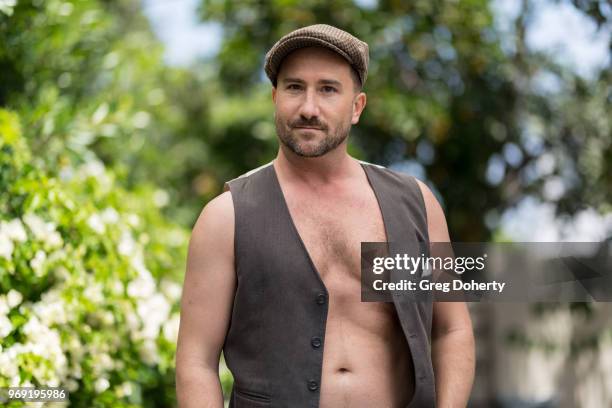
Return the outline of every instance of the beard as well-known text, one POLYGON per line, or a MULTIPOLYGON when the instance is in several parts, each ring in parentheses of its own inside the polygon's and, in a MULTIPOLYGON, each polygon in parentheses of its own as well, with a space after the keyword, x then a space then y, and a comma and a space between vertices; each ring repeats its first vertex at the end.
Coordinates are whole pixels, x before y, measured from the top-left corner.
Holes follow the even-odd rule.
POLYGON ((275 123, 276 131, 280 141, 284 145, 297 155, 303 157, 319 157, 324 155, 337 147, 348 138, 351 127, 351 123, 342 123, 331 132, 328 126, 317 121, 312 121, 308 122, 300 120, 293 123, 283 122, 275 113, 275 123), (325 133, 325 137, 317 143, 314 147, 305 149, 298 136, 294 134, 297 126, 310 126, 320 128, 320 131, 325 133))

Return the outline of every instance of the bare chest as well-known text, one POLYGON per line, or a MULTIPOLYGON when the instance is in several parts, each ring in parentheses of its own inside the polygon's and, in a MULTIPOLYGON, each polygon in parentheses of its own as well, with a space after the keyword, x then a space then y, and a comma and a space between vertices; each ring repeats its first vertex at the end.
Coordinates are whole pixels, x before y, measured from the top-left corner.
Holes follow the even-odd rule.
POLYGON ((287 203, 293 222, 306 249, 314 265, 324 281, 328 279, 330 274, 337 274, 348 275, 358 279, 360 272, 360 258, 361 242, 386 240, 385 229, 381 212, 376 197, 368 186, 360 191, 343 197, 329 198, 312 196, 305 198, 302 194, 299 201, 296 196, 287 196, 287 203))

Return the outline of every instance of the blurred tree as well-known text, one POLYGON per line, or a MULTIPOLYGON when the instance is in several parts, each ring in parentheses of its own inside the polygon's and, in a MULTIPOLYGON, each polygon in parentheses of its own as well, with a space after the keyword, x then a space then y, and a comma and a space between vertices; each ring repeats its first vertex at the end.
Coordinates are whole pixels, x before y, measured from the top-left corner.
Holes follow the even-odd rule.
POLYGON ((207 106, 213 98, 207 95, 203 74, 165 67, 161 58, 163 49, 151 32, 148 22, 142 14, 139 0, 98 1, 92 0, 73 2, 56 0, 42 1, 19 1, 9 14, 0 12, 0 105, 18 112, 23 123, 24 136, 28 139, 36 161, 45 163, 48 170, 60 174, 92 157, 98 157, 117 174, 120 182, 131 189, 150 184, 159 188, 158 203, 170 217, 189 227, 203 204, 220 189, 214 160, 206 141, 207 106))
MULTIPOLYGON (((221 22, 224 30, 221 51, 214 62, 220 87, 211 116, 212 121, 222 125, 212 128, 214 151, 237 164, 236 174, 269 159, 275 143, 270 89, 262 69, 265 52, 283 35, 297 27, 318 23, 332 24, 351 32, 369 43, 371 60, 367 84, 368 104, 359 125, 352 130, 352 152, 361 158, 422 174, 440 193, 453 239, 461 241, 487 240, 501 213, 529 193, 559 203, 559 211, 570 214, 590 204, 602 212, 609 212, 611 154, 609 94, 610 72, 603 72, 595 80, 585 80, 526 47, 524 36, 531 2, 526 1, 517 24, 513 52, 503 52, 487 0, 430 1, 426 0, 406 2, 384 1, 362 3, 347 0, 334 2, 306 1, 251 2, 203 0, 200 10, 203 20, 221 22), (564 86, 551 95, 537 87, 543 75, 555 76, 564 86)), ((605 23, 604 2, 573 2, 601 25, 605 23)))
MULTIPOLYGON (((174 132, 184 126, 182 110, 163 104, 165 95, 160 78, 169 77, 168 82, 187 83, 181 73, 167 70, 161 62, 161 48, 149 32, 138 1, 39 1, 0 2, 0 191, 0 327, 0 386, 61 386, 69 389, 71 406, 161 407, 175 406, 174 365, 180 287, 177 282, 183 275, 188 233, 159 213, 172 197, 158 185, 172 186, 174 174, 165 173, 169 166, 162 165, 167 149, 180 143, 174 132)), ((169 163, 181 165, 179 156, 169 163)), ((9 406, 25 406, 20 401, 9 406)))

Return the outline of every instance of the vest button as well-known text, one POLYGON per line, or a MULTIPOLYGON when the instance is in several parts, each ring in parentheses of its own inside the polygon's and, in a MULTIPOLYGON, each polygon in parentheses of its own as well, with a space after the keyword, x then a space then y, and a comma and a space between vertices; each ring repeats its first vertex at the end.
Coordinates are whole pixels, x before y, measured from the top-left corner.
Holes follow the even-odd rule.
POLYGON ((311 339, 311 343, 312 347, 316 349, 320 347, 322 343, 321 338, 319 337, 314 337, 311 339))
POLYGON ((312 380, 311 380, 309 381, 308 382, 308 389, 311 391, 316 391, 318 388, 318 383, 316 381, 312 380))
POLYGON ((319 293, 316 298, 316 303, 320 305, 321 305, 325 304, 326 300, 326 295, 323 293, 319 293))

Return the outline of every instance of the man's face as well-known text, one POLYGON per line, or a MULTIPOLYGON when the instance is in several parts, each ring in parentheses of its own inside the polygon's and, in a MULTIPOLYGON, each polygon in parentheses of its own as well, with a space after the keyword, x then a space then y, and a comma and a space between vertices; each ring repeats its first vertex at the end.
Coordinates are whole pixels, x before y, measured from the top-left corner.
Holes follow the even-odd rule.
POLYGON ((355 93, 350 64, 334 51, 319 47, 307 47, 292 52, 283 60, 277 78, 277 85, 272 91, 272 96, 276 106, 275 115, 276 130, 281 142, 297 155, 305 157, 319 157, 336 148, 347 139, 352 124, 356 124, 365 105, 365 93, 355 93))

